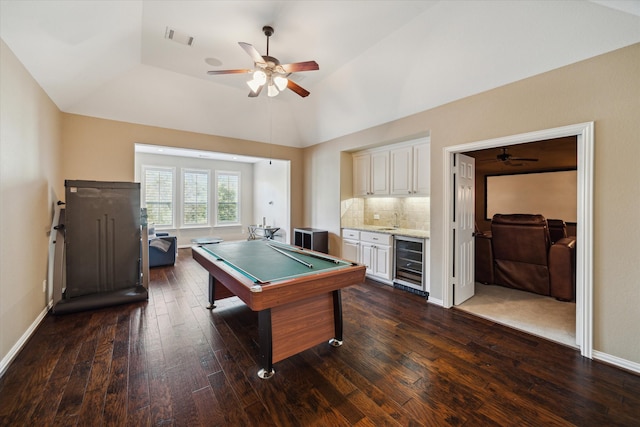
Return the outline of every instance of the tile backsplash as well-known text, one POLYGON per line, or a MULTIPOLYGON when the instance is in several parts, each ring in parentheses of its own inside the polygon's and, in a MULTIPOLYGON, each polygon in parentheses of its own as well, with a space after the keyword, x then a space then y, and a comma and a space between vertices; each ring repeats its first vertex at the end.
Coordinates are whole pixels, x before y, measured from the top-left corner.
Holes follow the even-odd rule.
POLYGON ((392 226, 397 225, 401 228, 430 231, 430 197, 408 197, 404 198, 382 197, 374 198, 356 198, 343 200, 341 204, 341 227, 356 227, 365 225, 380 226, 392 226))

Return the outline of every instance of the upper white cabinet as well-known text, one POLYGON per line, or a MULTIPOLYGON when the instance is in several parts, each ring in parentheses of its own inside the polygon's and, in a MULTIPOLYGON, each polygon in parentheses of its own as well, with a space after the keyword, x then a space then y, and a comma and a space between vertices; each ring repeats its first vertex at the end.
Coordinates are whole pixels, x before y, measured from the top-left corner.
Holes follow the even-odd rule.
POLYGON ((413 194, 426 196, 430 195, 430 143, 421 143, 413 146, 413 194))
POLYGON ((411 195, 413 192, 413 174, 412 169, 413 147, 409 146, 393 149, 390 151, 391 175, 391 194, 396 195, 411 195))
POLYGON ((353 157, 353 176, 354 196, 389 195, 389 151, 379 151, 370 153, 356 154, 353 157))
POLYGON ((430 144, 427 139, 413 141, 353 154, 353 187, 354 197, 395 195, 400 196, 428 196, 430 192, 430 144))
POLYGON ((430 153, 430 143, 419 143, 421 144, 410 145, 394 148, 390 150, 390 186, 392 195, 427 196, 430 194, 430 177, 429 173, 430 153))

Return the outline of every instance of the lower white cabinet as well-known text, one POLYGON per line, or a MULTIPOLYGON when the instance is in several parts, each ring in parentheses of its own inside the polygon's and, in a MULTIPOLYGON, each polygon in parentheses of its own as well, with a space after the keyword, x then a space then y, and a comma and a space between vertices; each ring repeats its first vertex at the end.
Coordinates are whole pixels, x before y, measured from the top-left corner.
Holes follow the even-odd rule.
POLYGON ((343 238, 342 245, 342 258, 353 262, 360 263, 361 256, 360 253, 360 244, 359 240, 349 240, 343 238))
POLYGON ((361 263, 366 266, 366 273, 371 276, 387 281, 391 281, 391 247, 389 246, 372 244, 372 243, 361 242, 361 263))
POLYGON ((360 234, 360 262, 366 266, 366 273, 373 278, 384 282, 388 284, 392 284, 392 260, 393 262, 392 252, 393 236, 388 234, 362 231, 360 234))

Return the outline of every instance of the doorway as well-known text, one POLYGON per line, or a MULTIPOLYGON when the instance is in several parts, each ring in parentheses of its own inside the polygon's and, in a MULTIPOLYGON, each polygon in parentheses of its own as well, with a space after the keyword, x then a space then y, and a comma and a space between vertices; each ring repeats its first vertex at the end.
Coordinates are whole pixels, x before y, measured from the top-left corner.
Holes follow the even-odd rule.
MULTIPOLYGON (((458 251, 454 242, 453 198, 455 183, 452 176, 454 165, 453 159, 455 154, 488 148, 504 147, 543 140, 575 136, 577 140, 578 175, 577 214, 576 236, 579 242, 576 253, 576 344, 580 349, 582 356, 592 358, 592 321, 593 275, 592 271, 593 245, 593 149, 594 141, 593 122, 579 124, 493 139, 443 148, 443 173, 444 187, 443 216, 447 232, 443 241, 443 262, 442 271, 453 272, 458 251)), ((443 281, 443 307, 450 308, 453 304, 453 293, 455 278, 452 273, 447 273, 448 279, 443 281)))

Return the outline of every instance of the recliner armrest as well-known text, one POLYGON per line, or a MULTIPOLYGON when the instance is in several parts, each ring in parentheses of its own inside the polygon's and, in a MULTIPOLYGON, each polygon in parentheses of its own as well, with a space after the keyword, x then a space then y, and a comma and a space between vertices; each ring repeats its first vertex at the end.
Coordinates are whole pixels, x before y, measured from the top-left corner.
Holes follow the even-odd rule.
POLYGON ((550 293, 555 298, 566 301, 571 301, 575 299, 575 251, 576 239, 567 237, 559 240, 550 247, 549 254, 550 293))

